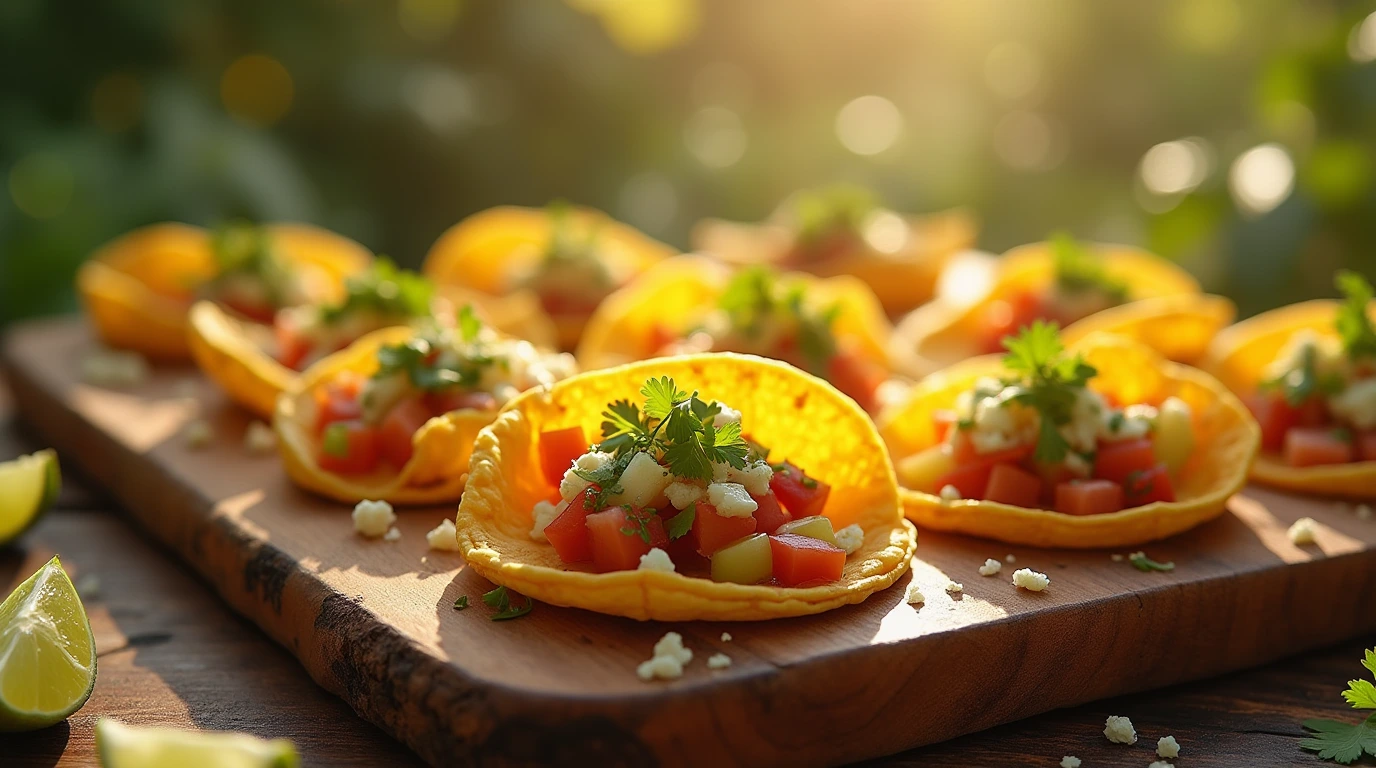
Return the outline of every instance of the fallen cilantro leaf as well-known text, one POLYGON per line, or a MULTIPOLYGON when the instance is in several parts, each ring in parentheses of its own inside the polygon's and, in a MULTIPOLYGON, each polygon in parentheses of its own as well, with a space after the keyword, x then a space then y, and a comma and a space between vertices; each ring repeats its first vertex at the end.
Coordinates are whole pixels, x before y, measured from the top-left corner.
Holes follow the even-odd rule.
POLYGON ((512 606, 511 595, 516 593, 509 592, 505 586, 499 586, 484 594, 482 598, 483 602, 490 607, 498 610, 491 618, 492 621, 503 621, 521 617, 529 613, 533 610, 534 601, 527 597, 521 596, 525 604, 518 606, 512 606))
POLYGON ((454 603, 453 606, 454 610, 459 611, 466 609, 469 605, 469 599, 467 595, 459 597, 454 603))
POLYGON ((666 534, 670 540, 676 540, 686 535, 691 531, 695 518, 695 504, 691 504, 667 520, 665 526, 666 534))
MULTIPOLYGON (((1359 709, 1376 709, 1376 687, 1371 682, 1364 680, 1351 680, 1347 691, 1342 692, 1343 698, 1353 707, 1359 709)), ((1374 675, 1376 675, 1376 649, 1370 649, 1365 652, 1361 665, 1374 675)))
POLYGON ((1158 571, 1163 572, 1173 571, 1175 567, 1173 561, 1164 563, 1153 560, 1146 556, 1144 552, 1139 551, 1129 555, 1128 559, 1131 565, 1141 571, 1146 572, 1158 571))
POLYGON ((1364 752, 1369 755, 1376 756, 1376 714, 1366 720, 1356 724, 1348 724, 1326 719, 1313 719, 1304 721, 1303 726, 1316 734, 1300 740, 1300 748, 1316 752, 1320 758, 1332 760, 1342 764, 1350 764, 1360 758, 1364 752))

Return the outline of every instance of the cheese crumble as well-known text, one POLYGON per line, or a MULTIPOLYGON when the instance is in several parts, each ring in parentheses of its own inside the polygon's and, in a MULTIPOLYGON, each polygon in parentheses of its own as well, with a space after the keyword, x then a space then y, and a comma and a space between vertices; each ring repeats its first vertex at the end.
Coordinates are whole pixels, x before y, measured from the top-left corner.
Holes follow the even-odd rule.
POLYGON ((979 567, 978 571, 981 576, 993 576, 999 573, 1002 568, 1002 562, 991 558, 985 561, 983 565, 979 567))
POLYGON ((846 555, 850 555, 859 550, 863 544, 864 536, 863 529, 857 524, 851 524, 839 530, 835 531, 834 535, 838 546, 845 551, 846 555))
POLYGON ((387 501, 362 500, 353 509, 352 515, 355 531, 359 534, 369 538, 376 538, 385 535, 397 519, 392 507, 387 501))
POLYGON ((1082 762, 1078 757, 1072 756, 1064 756, 1059 764, 1061 768, 1080 768, 1082 762))
POLYGON ((1016 587, 1035 592, 1040 592, 1044 590, 1049 586, 1050 580, 1048 576, 1030 569, 1024 568, 1014 572, 1012 578, 1012 584, 1016 587))
POLYGON ((250 454, 261 455, 274 452, 277 445, 277 438, 273 429, 264 422, 254 420, 248 426, 245 433, 245 448, 250 454))
POLYGON ((959 490, 953 485, 947 484, 940 489, 939 496, 944 500, 950 501, 961 500, 962 496, 959 490))
POLYGON ((1173 764, 1165 761, 1153 761, 1147 768, 1174 768, 1173 764))
POLYGON ((1169 735, 1158 740, 1157 751, 1158 756, 1165 758, 1174 758, 1179 756, 1180 746, 1174 737, 1169 735))
POLYGON ((721 642, 728 642, 732 641, 732 635, 726 631, 721 634, 721 642))
POLYGON ((82 361, 81 368, 82 379, 91 385, 115 388, 134 387, 143 383, 149 376, 149 365, 143 357, 135 353, 125 351, 103 350, 86 356, 82 361))
POLYGON ((1295 521, 1288 530, 1287 534, 1292 543, 1296 545, 1309 545, 1315 543, 1315 534, 1317 530, 1317 524, 1312 518, 1304 517, 1295 521))
POLYGON ((717 670, 726 668, 732 665, 732 661, 730 657, 723 653, 717 653, 708 658, 707 665, 710 669, 717 670))
POLYGON ((643 682, 658 679, 670 680, 682 677, 683 669, 693 658, 693 651, 683 646, 681 634, 674 632, 668 632, 654 645, 652 658, 640 664, 637 668, 636 674, 643 682))
POLYGON ((749 517, 757 510, 758 505, 750 496, 745 487, 738 483, 713 483, 707 488, 709 502, 716 510, 717 514, 723 517, 749 517))
POLYGON ((541 500, 535 504, 532 510, 533 526, 529 535, 534 540, 543 542, 548 541, 543 530, 559 516, 558 507, 547 500, 541 500))
POLYGON ((398 540, 403 536, 398 528, 392 527, 384 534, 383 539, 386 541, 393 542, 398 540))
POLYGON ((944 591, 953 594, 955 594, 963 592, 963 584, 953 581, 949 581, 944 591))
POLYGON ((430 549, 444 551, 458 551, 460 547, 456 537, 456 530, 453 520, 445 519, 435 528, 426 533, 426 540, 430 549))
POLYGON ((1104 734, 1112 743, 1133 744, 1137 741, 1137 734, 1129 718, 1122 716, 1109 716, 1105 722, 1104 734))
POLYGON ((675 566, 672 560, 665 550, 656 547, 640 557, 637 570, 656 571, 671 573, 675 572, 675 566))
POLYGON ((917 583, 911 583, 907 589, 905 597, 906 602, 910 604, 921 604, 925 603, 925 598, 917 583))
POLYGON ((680 481, 676 481, 669 484, 664 491, 666 497, 675 508, 681 510, 701 499, 705 492, 703 487, 693 483, 680 481))
POLYGON ((1016 556, 1012 554, 1009 554, 1004 557, 1005 562, 1011 564, 1016 562, 1017 560, 1016 556))

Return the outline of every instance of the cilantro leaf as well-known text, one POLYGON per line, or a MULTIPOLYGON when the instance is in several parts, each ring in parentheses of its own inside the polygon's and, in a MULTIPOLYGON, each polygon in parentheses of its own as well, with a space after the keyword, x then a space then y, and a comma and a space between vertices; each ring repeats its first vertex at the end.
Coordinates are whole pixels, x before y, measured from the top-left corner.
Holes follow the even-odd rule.
POLYGON ((1355 724, 1348 724, 1326 719, 1312 719, 1303 721, 1303 726, 1316 734, 1300 741, 1300 748, 1316 752, 1320 758, 1333 760, 1342 764, 1350 764, 1360 758, 1364 752, 1369 755, 1376 756, 1376 714, 1362 722, 1355 724))
POLYGON ((1157 571, 1162 572, 1168 572, 1174 570, 1175 566, 1174 562, 1159 562, 1151 559, 1140 551, 1129 554, 1128 559, 1131 565, 1140 571, 1147 572, 1157 571))
POLYGON ((1346 298, 1339 310, 1335 325, 1342 340, 1343 349, 1349 358, 1353 360, 1364 357, 1376 359, 1376 329, 1367 312, 1367 308, 1373 300, 1373 289, 1370 283, 1356 272, 1344 270, 1337 274, 1335 282, 1346 298))
POLYGON ((340 423, 332 423, 325 428, 322 437, 322 449, 326 455, 336 458, 344 458, 348 456, 350 451, 349 440, 349 431, 347 425, 340 423))
POLYGON ((520 596, 524 601, 523 605, 512 605, 511 594, 505 586, 499 586, 482 596, 483 603, 498 610, 491 618, 492 621, 503 621, 518 618, 527 614, 533 610, 534 601, 528 597, 520 596))
POLYGON ((481 332, 483 325, 470 304, 466 304, 458 311, 458 327, 462 338, 465 343, 473 343, 477 341, 481 332))
POLYGON ((1097 291, 1103 293, 1115 304, 1125 302, 1127 295, 1127 285, 1108 276, 1102 262, 1087 248, 1066 232, 1061 231, 1052 234, 1049 240, 1054 264, 1057 287, 1069 293, 1082 293, 1088 291, 1097 291))
POLYGON ((1089 379, 1098 372, 1084 361, 1081 356, 1066 357, 1056 324, 1037 320, 1029 327, 1025 327, 1017 336, 1004 338, 1003 344, 1008 351, 1003 360, 1005 366, 1020 376, 1004 384, 1022 387, 1010 400, 1035 409, 1040 417, 1039 437, 1033 455, 1037 461, 1052 464, 1064 461, 1071 447, 1060 431, 1060 427, 1070 422, 1075 404, 1089 379))
POLYGON ((665 526, 666 534, 670 540, 676 540, 686 535, 690 532, 695 521, 695 504, 691 504, 666 521, 665 526))
POLYGON ((711 482, 712 476, 711 462, 702 444, 696 438, 680 442, 676 442, 669 445, 664 452, 664 458, 674 474, 682 477, 702 480, 711 482))
POLYGON ((346 282, 346 296, 341 302, 333 306, 322 308, 319 318, 327 324, 336 323, 351 314, 361 311, 372 310, 389 319, 406 319, 425 316, 430 313, 434 287, 428 279, 413 272, 399 268, 389 259, 379 256, 369 269, 360 274, 349 277, 346 282))
POLYGON ((640 391, 646 399, 644 410, 646 416, 652 419, 662 419, 668 416, 675 406, 688 400, 689 394, 678 389, 673 379, 663 376, 658 379, 648 379, 640 391))
POLYGON ((644 543, 649 544, 652 537, 648 526, 649 518, 655 514, 654 509, 647 509, 638 515, 633 513, 633 508, 629 505, 623 505, 626 515, 627 526, 621 528, 620 531, 623 535, 639 537, 644 543))
POLYGON ((1350 681, 1348 690, 1342 692, 1343 698, 1353 707, 1359 709, 1376 709, 1376 687, 1370 681, 1354 679, 1350 681))
POLYGON ((453 603, 453 609, 457 611, 465 610, 469 605, 469 599, 467 595, 462 595, 453 603))
POLYGON ((867 219, 880 205, 873 191, 854 184, 837 184, 799 192, 792 201, 791 210, 798 242, 805 246, 812 245, 830 236, 837 235, 858 235, 867 219))

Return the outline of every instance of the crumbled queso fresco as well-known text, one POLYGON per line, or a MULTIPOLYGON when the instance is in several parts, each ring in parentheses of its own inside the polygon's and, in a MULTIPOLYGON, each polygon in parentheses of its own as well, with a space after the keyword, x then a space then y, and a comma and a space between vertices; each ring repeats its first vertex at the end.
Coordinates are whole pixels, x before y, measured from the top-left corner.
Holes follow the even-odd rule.
POLYGON ((1103 733, 1112 743, 1133 744, 1137 741, 1137 734, 1129 718, 1122 716, 1108 716, 1103 733))
POLYGON ((1316 522, 1312 518, 1304 517, 1295 521, 1288 530, 1288 536, 1292 543, 1299 545, 1307 545, 1315 543, 1315 535, 1317 528, 1316 522))
POLYGON ((952 501, 961 500, 962 497, 960 491, 953 485, 947 484, 940 489, 939 495, 943 500, 952 501))
POLYGON ((1170 763, 1163 760, 1159 761, 1154 761, 1149 764, 1148 768, 1174 768, 1173 764, 1170 763))
POLYGON ((1078 757, 1072 756, 1064 756, 1059 764, 1061 768, 1080 768, 1082 762, 1078 757))
POLYGON ((979 567, 978 571, 981 576, 993 576, 999 573, 1002 568, 1002 562, 991 558, 985 561, 983 565, 979 567))
POLYGON ((731 665, 732 661, 730 657, 723 653, 717 653, 708 658, 707 662, 707 666, 711 669, 715 670, 727 668, 731 665))
POLYGON ((1012 578, 1012 584, 1016 587, 1035 592, 1041 592, 1049 586, 1050 580, 1047 575, 1024 567, 1014 572, 1012 578))
POLYGON ((1179 756, 1180 746, 1176 739, 1170 735, 1158 739, 1157 752, 1158 756, 1165 758, 1174 758, 1179 756))
POLYGON ((271 453, 276 449, 277 439, 273 429, 264 422, 254 420, 248 426, 245 433, 245 447, 248 453, 256 455, 262 455, 271 453))
POLYGON ((907 589, 905 597, 906 602, 910 604, 920 604, 925 603, 925 597, 920 590, 919 585, 915 583, 911 583, 907 589))
POLYGON ((639 561, 638 570, 646 570, 659 571, 669 573, 675 572, 675 566, 672 560, 665 550, 655 547, 645 554, 641 556, 639 561))
POLYGON ((384 540, 390 542, 398 541, 402 536, 402 534, 398 528, 392 526, 383 537, 384 540))
POLYGON ((654 646, 652 658, 640 664, 637 669, 637 676, 644 681, 659 679, 670 680, 682 677, 684 667, 693 659, 693 651, 683 646, 681 634, 674 632, 667 632, 654 646))
POLYGON ((835 532, 835 538, 838 546, 848 555, 854 554, 863 545, 864 535, 863 531, 858 524, 851 524, 835 532))
POLYGON ((963 592, 963 584, 953 581, 949 581, 944 591, 953 594, 955 594, 963 592))
POLYGON ((390 503, 383 501, 362 500, 353 509, 352 515, 355 531, 359 534, 369 538, 377 538, 385 535, 395 522, 397 518, 390 503))
POLYGON ((453 520, 445 519, 435 528, 426 534, 426 540, 430 550, 451 551, 459 551, 460 547, 457 539, 456 530, 453 520))

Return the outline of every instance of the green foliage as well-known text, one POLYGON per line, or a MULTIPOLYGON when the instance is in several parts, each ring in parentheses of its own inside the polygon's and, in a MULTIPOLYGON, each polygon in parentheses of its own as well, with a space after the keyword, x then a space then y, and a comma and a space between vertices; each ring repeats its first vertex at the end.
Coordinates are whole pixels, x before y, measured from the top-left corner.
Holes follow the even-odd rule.
POLYGON ((665 524, 666 534, 670 540, 676 540, 686 535, 690 532, 695 521, 696 511, 696 504, 691 504, 667 520, 665 524))
MULTIPOLYGON (((1342 764, 1350 764, 1365 754, 1376 758, 1376 713, 1356 724, 1349 724, 1327 719, 1311 719, 1303 722, 1303 726, 1315 734, 1301 740, 1300 745, 1303 749, 1316 752, 1320 758, 1333 760, 1342 764)), ((1364 710, 1376 709, 1376 688, 1370 681, 1355 679, 1350 681, 1342 696, 1354 708, 1364 710)), ((1376 676, 1376 648, 1365 651, 1362 666, 1376 676)))
MULTIPOLYGON (((412 386, 425 391, 434 391, 454 387, 474 387, 480 382, 484 369, 498 362, 475 343, 469 342, 462 346, 446 345, 438 333, 432 330, 397 344, 381 346, 377 352, 379 367, 373 375, 373 379, 383 379, 404 372, 412 386), (451 354, 440 354, 446 351, 451 354)), ((476 342, 477 333, 473 331, 473 338, 476 342)))
POLYGON ((1023 387, 1011 400, 1035 409, 1039 413, 1041 426, 1034 456, 1037 461, 1052 464, 1064 461, 1071 447, 1059 431, 1060 427, 1070 422, 1074 406, 1087 381, 1098 373, 1095 369, 1086 363, 1082 356, 1066 357, 1056 324, 1038 320, 1015 337, 1006 337, 1002 343, 1008 351, 1003 360, 1005 366, 1018 375, 1005 383, 1023 387))

